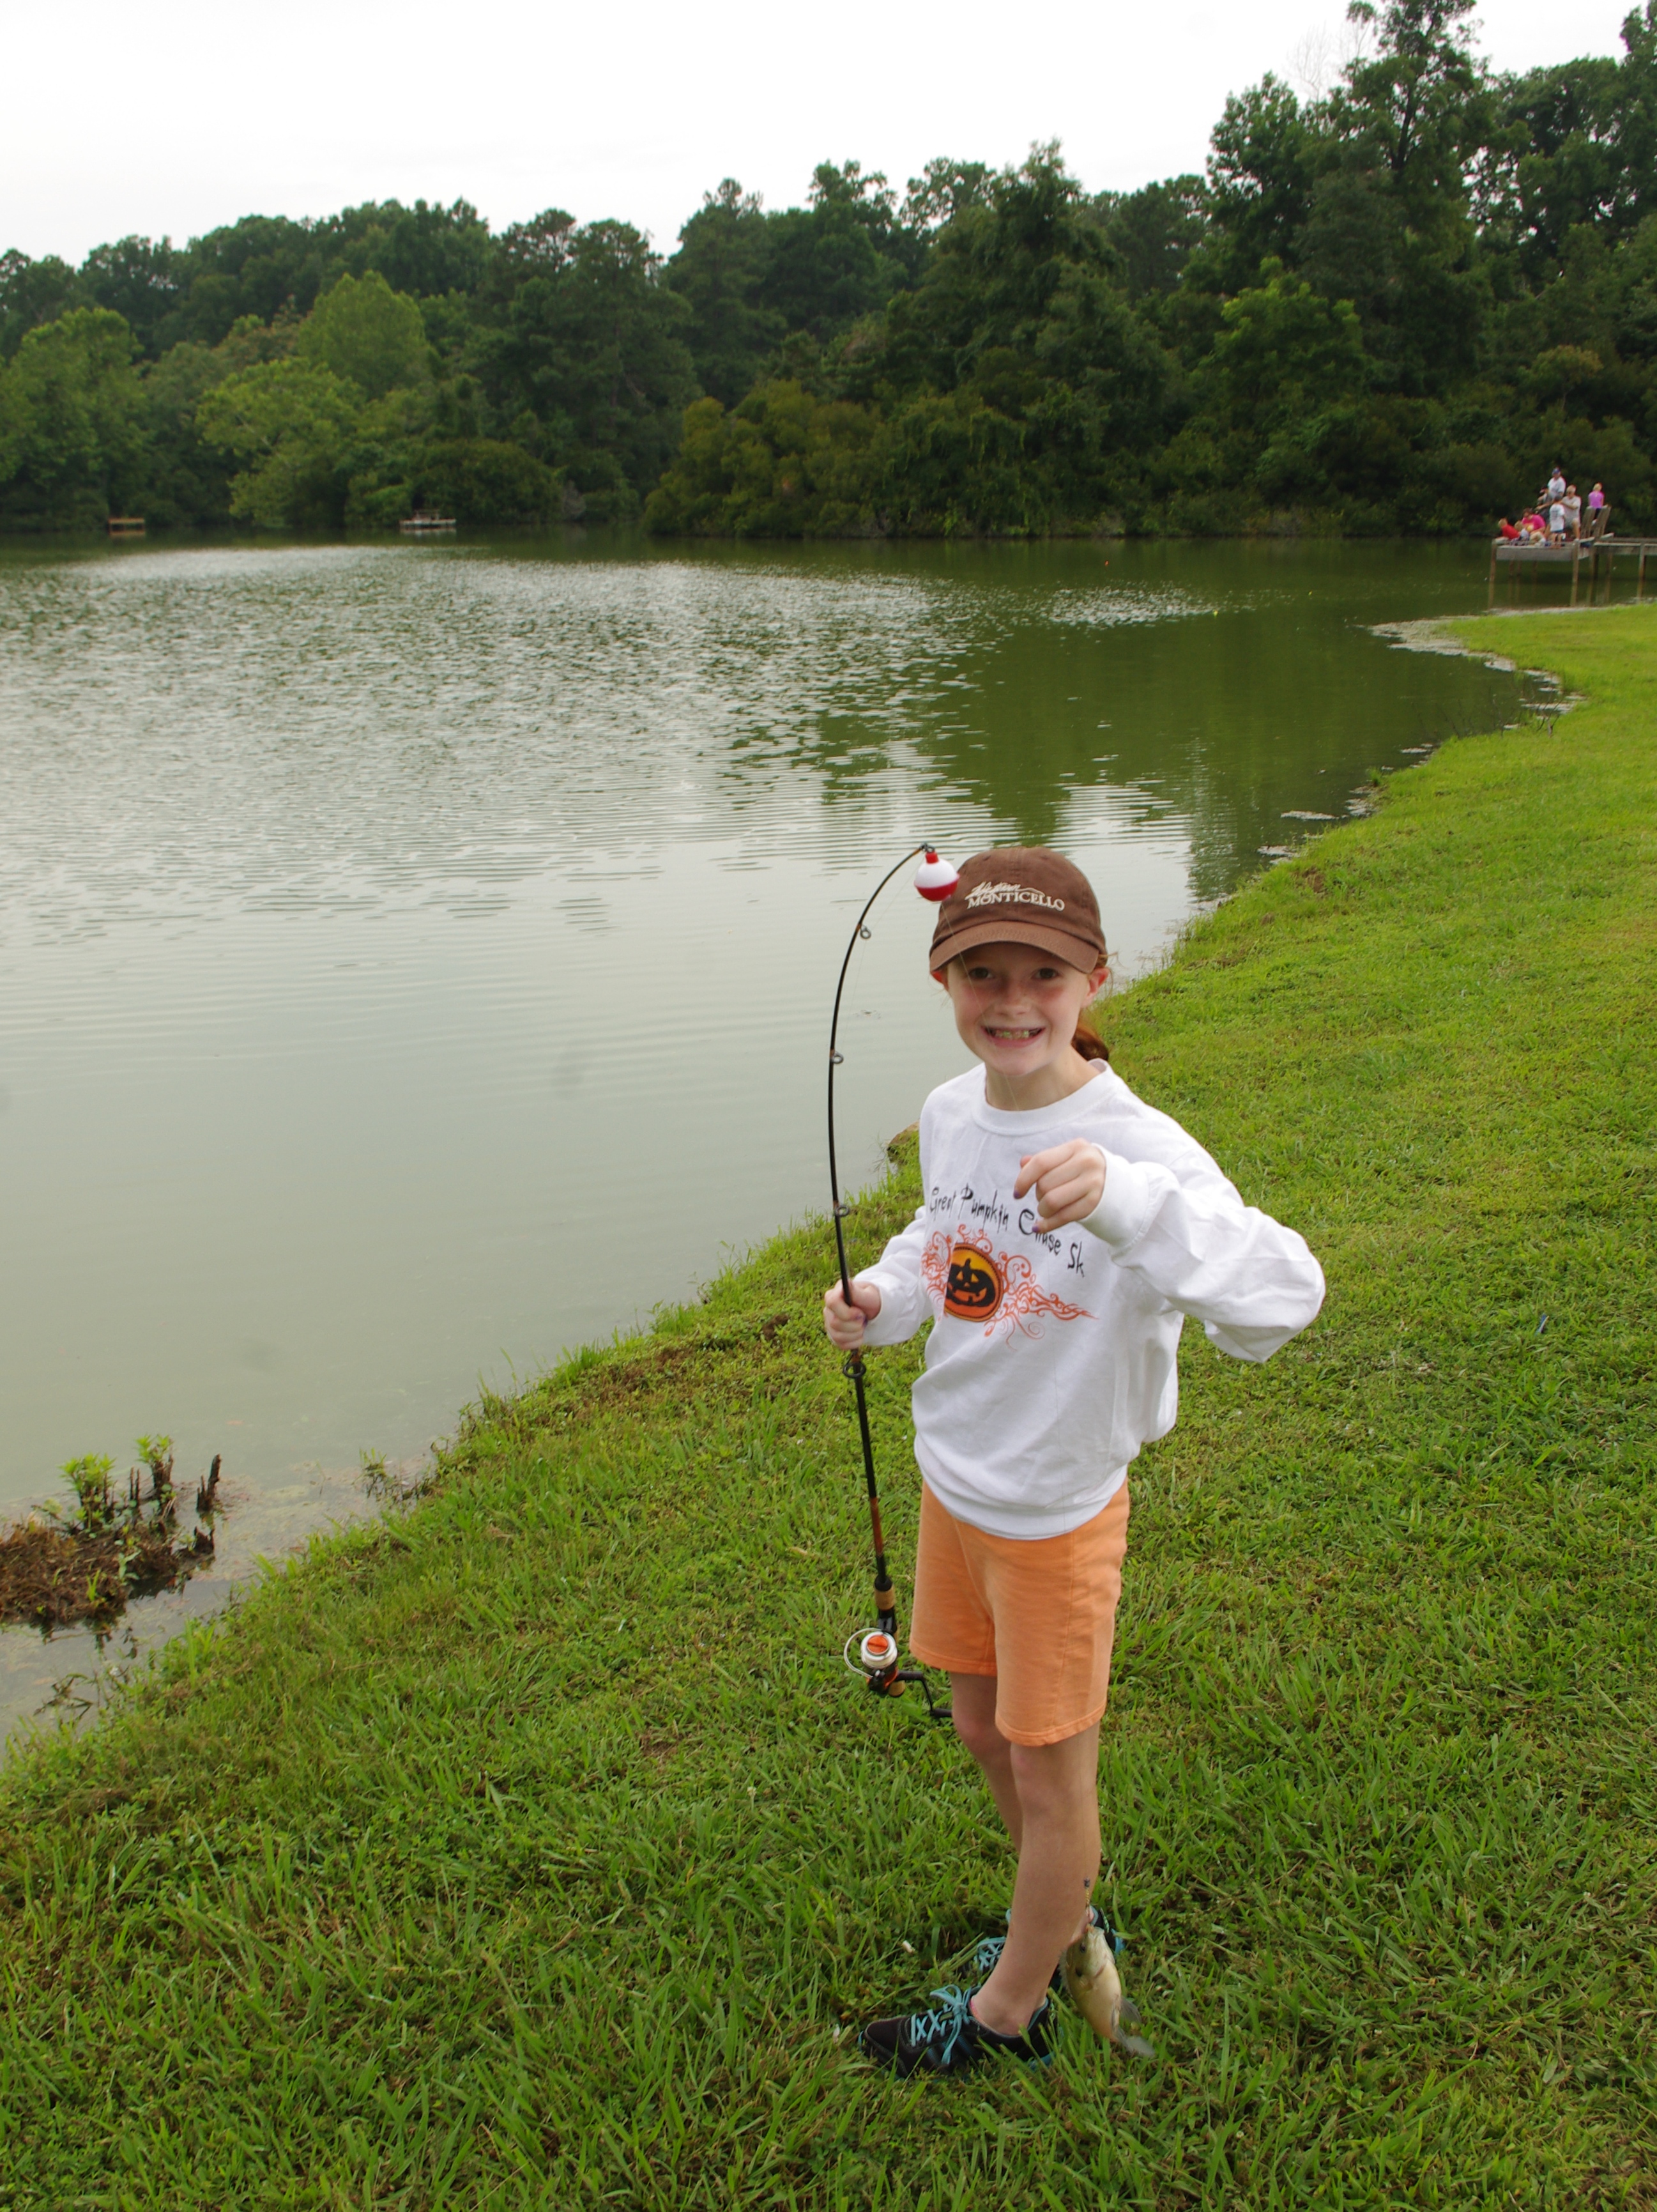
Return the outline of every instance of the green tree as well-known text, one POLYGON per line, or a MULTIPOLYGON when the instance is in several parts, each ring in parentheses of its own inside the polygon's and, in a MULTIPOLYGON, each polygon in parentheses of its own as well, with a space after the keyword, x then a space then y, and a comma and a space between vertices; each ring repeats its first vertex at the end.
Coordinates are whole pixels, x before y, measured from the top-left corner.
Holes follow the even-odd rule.
POLYGON ((420 198, 410 209, 391 201, 377 210, 376 239, 368 266, 379 273, 395 291, 418 297, 471 292, 482 280, 489 250, 489 229, 472 204, 459 198, 446 208, 420 198))
POLYGON ((683 334, 690 313, 683 299, 661 282, 661 264, 640 233, 626 224, 604 221, 576 228, 564 218, 516 241, 507 276, 517 277, 496 322, 480 334, 476 351, 477 377, 495 413, 510 422, 525 408, 541 427, 548 462, 566 470, 573 488, 586 497, 595 519, 634 514, 672 455, 684 406, 696 393, 695 368, 683 334))
POLYGON ((1292 266, 1297 258, 1300 237, 1308 217, 1321 151, 1318 115, 1304 111, 1292 89, 1269 72, 1255 88, 1229 98, 1214 131, 1206 173, 1211 228, 1194 273, 1200 289, 1233 293, 1253 280, 1262 261, 1270 257, 1292 266))
POLYGON ((197 417, 203 398, 232 372, 222 351, 188 341, 173 346, 142 374, 147 436, 141 508, 154 526, 206 523, 222 519, 229 510, 230 489, 223 454, 203 439, 197 417))
POLYGON ((645 518, 652 529, 720 535, 784 537, 867 532, 878 526, 875 504, 883 476, 882 425, 873 411, 845 401, 822 398, 793 380, 776 379, 759 386, 731 414, 712 398, 701 398, 687 410, 680 452, 651 498, 645 518))
POLYGON ((339 270, 330 266, 331 250, 325 228, 275 217, 248 216, 191 241, 181 258, 179 303, 160 331, 162 344, 189 339, 215 345, 239 319, 252 317, 266 324, 284 311, 302 316, 339 270))
POLYGON ((296 355, 239 371, 207 392, 197 410, 197 425, 207 444, 231 453, 243 465, 230 484, 231 514, 266 527, 311 523, 337 526, 343 520, 349 489, 348 464, 364 407, 361 392, 322 362, 296 355))
MULTIPOLYGON (((1170 518, 1187 527, 1241 528, 1259 512, 1304 503, 1350 506, 1374 486, 1353 481, 1344 465, 1350 447, 1385 448, 1368 398, 1369 369, 1357 314, 1350 301, 1331 301, 1272 258, 1262 264, 1262 282, 1223 304, 1219 331, 1192 381, 1199 413, 1158 460, 1157 473, 1166 484, 1170 518)), ((1395 497, 1405 488, 1403 474, 1381 486, 1383 495, 1395 497)))
POLYGON ((895 459, 883 500, 904 527, 917 527, 928 514, 955 526, 1020 531, 1081 524, 1131 501, 1142 480, 1144 461, 1163 433, 1170 365, 1152 332, 1135 315, 1122 289, 1120 264, 1054 148, 1036 149, 1019 169, 998 173, 985 194, 938 232, 920 285, 891 301, 883 343, 847 368, 848 395, 878 394, 893 424, 895 459))
POLYGON ((1270 260, 1261 269, 1266 282, 1227 302, 1223 310, 1223 329, 1199 375, 1199 390, 1211 410, 1229 426, 1263 434, 1363 391, 1367 365, 1357 314, 1349 301, 1331 301, 1270 260))
POLYGON ((1357 304, 1376 381, 1408 394, 1442 397, 1476 367, 1479 333, 1488 312, 1489 276, 1479 258, 1472 211, 1471 179, 1491 134, 1496 106, 1486 72, 1468 50, 1461 33, 1475 0, 1350 0, 1349 17, 1376 35, 1375 48, 1353 61, 1327 103, 1326 152, 1313 211, 1299 244, 1302 265, 1320 289, 1357 304))
POLYGON ((514 441, 477 437, 428 435, 407 447, 410 507, 418 506, 450 514, 463 523, 541 522, 556 518, 561 510, 562 478, 514 441))
POLYGON ((925 163, 921 177, 910 179, 899 217, 900 228, 914 240, 928 239, 971 208, 988 204, 995 172, 986 163, 939 157, 925 163))
POLYGON ((1619 70, 1614 58, 1594 57, 1529 72, 1501 88, 1490 146, 1475 179, 1475 219, 1494 248, 1517 258, 1528 280, 1545 283, 1563 257, 1567 235, 1576 226, 1616 223, 1624 198, 1624 168, 1620 143, 1619 70))
POLYGON ((1643 10, 1636 6, 1624 20, 1621 33, 1626 54, 1619 70, 1620 145, 1624 161, 1624 178, 1618 210, 1619 228, 1629 230, 1657 213, 1657 0, 1646 0, 1643 10))
POLYGON ((1436 210, 1457 201, 1465 186, 1465 163, 1479 145, 1490 122, 1484 73, 1460 35, 1478 0, 1349 0, 1348 19, 1376 34, 1375 49, 1354 59, 1330 105, 1337 136, 1362 143, 1381 164, 1413 209, 1436 210))
POLYGON ((94 247, 76 273, 76 298, 119 314, 132 331, 143 355, 153 358, 163 347, 162 328, 176 307, 180 295, 180 258, 166 238, 157 241, 132 235, 116 242, 94 247))
POLYGON ((9 519, 28 525, 95 523, 126 504, 139 478, 144 447, 143 393, 132 363, 137 345, 122 317, 104 308, 80 307, 27 332, 0 379, 0 495, 9 519))
POLYGON ((280 217, 251 216, 191 240, 186 248, 169 250, 173 301, 156 325, 155 349, 188 340, 215 345, 239 319, 252 315, 266 323, 284 311, 302 317, 346 274, 357 280, 376 273, 396 292, 422 298, 475 291, 484 277, 491 248, 488 227, 470 204, 458 199, 447 208, 420 200, 409 208, 396 201, 365 203, 317 222, 300 222, 280 217))
POLYGON ((0 362, 14 357, 28 331, 55 319, 74 303, 76 276, 69 265, 53 256, 36 261, 14 249, 0 255, 0 362))
POLYGON ((757 196, 745 193, 736 179, 726 178, 678 234, 680 248, 665 270, 664 282, 686 301, 689 313, 684 335, 699 385, 727 408, 735 404, 757 379, 768 355, 786 332, 780 310, 762 304, 761 296, 774 252, 772 229, 757 196))
POLYGON ((249 368, 287 357, 294 351, 303 319, 296 315, 284 313, 268 324, 252 315, 241 316, 212 349, 215 359, 220 365, 222 377, 249 368))
POLYGON ((1208 192, 1203 178, 1189 174, 1152 184, 1132 194, 1102 193, 1093 203, 1097 218, 1120 261, 1129 298, 1134 301, 1164 299, 1177 289, 1193 253, 1205 242, 1209 223, 1208 192))
POLYGON ((905 233, 895 219, 895 196, 880 173, 865 173, 856 161, 840 166, 823 162, 814 172, 809 207, 791 210, 771 219, 771 255, 758 295, 758 303, 789 332, 805 332, 821 344, 845 331, 862 318, 878 310, 910 281, 920 258, 920 241, 905 233))
POLYGON ((317 305, 299 331, 295 351, 301 361, 325 368, 370 399, 380 398, 393 389, 424 385, 430 380, 430 368, 423 322, 417 301, 393 290, 382 276, 372 270, 360 280, 343 275, 317 305))
POLYGON ((1526 72, 1496 88, 1496 118, 1476 182, 1478 221, 1492 241, 1516 257, 1531 284, 1545 283, 1563 258, 1571 231, 1589 227, 1621 241, 1657 210, 1657 0, 1646 0, 1645 9, 1631 12, 1622 27, 1625 58, 1588 57, 1526 72))

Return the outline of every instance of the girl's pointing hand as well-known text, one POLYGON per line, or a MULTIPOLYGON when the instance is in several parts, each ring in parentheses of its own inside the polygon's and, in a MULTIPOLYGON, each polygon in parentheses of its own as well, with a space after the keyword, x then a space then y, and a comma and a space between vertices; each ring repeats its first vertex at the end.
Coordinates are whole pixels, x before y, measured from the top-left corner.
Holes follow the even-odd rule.
POLYGON ((1071 1223, 1084 1220, 1096 1211, 1102 1198, 1105 1182, 1105 1161, 1100 1147, 1084 1139, 1076 1139, 1022 1159, 1019 1176, 1014 1187, 1014 1198, 1022 1198, 1034 1188, 1038 1202, 1037 1231, 1044 1234, 1071 1223))

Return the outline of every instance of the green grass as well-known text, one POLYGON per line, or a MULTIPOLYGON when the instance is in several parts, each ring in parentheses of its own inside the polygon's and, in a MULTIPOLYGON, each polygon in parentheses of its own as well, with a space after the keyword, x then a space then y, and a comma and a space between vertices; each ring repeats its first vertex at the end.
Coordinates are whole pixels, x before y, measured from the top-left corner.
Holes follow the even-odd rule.
MULTIPOLYGON (((1221 1359, 1188 1332, 1181 1425, 1140 1462, 1102 1777, 1108 1898, 1131 1933, 1126 1971, 1163 2056, 1139 2065, 1091 2043, 1072 2015, 1053 2071, 897 2087, 864 2070, 842 2027, 928 1987, 1005 1905, 1012 1869, 963 1751, 913 1708, 876 1706, 840 1670, 841 1640, 868 1616, 864 1516, 847 1389, 813 1319, 830 1249, 820 1224, 780 1237, 646 1339, 580 1359, 519 1401, 478 1409, 432 1497, 385 1527, 338 1539, 187 1640, 88 1738, 46 1746, 0 1782, 0 2206, 630 2207, 1572 2206, 1657 2203, 1652 1332, 1657 612, 1630 611, 1469 626, 1591 697, 1557 726, 1459 741, 1391 782, 1379 813, 1326 835, 1193 931, 1173 965, 1108 1009, 1118 1067, 1214 1149, 1247 1195, 1304 1230, 1329 1273, 1322 1319, 1264 1370, 1221 1359)), ((895 1559, 913 1552, 906 1352, 871 1363, 895 1559)), ((912 1204, 912 1159, 854 1217, 865 1255, 912 1204)))

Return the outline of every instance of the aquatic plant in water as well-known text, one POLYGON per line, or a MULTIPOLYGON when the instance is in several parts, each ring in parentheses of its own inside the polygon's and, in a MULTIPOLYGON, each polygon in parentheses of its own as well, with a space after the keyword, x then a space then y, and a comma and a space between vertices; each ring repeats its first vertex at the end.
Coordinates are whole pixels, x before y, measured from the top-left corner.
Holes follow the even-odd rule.
POLYGON ((197 1524, 187 1543, 178 1541, 173 1439, 159 1435, 137 1437, 135 1449, 143 1465, 130 1470, 124 1500, 118 1500, 110 1480, 114 1462, 108 1455, 85 1455, 66 1462, 60 1470, 75 1496, 74 1511, 49 1504, 0 1537, 0 1623, 31 1622, 46 1632, 73 1622, 106 1623, 120 1614, 130 1597, 174 1586, 215 1551, 213 1516, 222 1507, 217 1495, 222 1458, 215 1454, 209 1474, 197 1489, 197 1524))

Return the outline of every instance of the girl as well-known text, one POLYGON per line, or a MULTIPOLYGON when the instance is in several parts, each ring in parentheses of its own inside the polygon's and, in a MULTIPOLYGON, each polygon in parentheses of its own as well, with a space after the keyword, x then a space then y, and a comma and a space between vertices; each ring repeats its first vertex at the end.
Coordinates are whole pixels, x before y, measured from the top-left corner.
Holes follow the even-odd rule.
POLYGON ((1137 1100, 1078 1018, 1107 975, 1105 944, 1094 892, 1075 866, 1046 848, 980 853, 940 909, 928 964, 951 999, 960 1036, 981 1065, 932 1091, 920 1117, 923 1200, 914 1221, 853 1284, 850 1309, 837 1282, 825 1296, 825 1328, 837 1346, 892 1344, 934 1322, 914 1395, 915 1452, 924 1480, 910 1648, 924 1664, 950 1674, 955 1725, 982 1771, 1018 1856, 1008 1936, 980 1947, 980 1986, 938 1991, 936 2009, 871 2021, 862 2038, 869 2057, 901 2072, 963 2069, 990 2053, 1047 2058, 1057 1961, 1100 1920, 1089 1901, 1101 1861, 1096 1762, 1129 1514, 1128 1464, 1175 1419, 1177 1343, 1187 1315, 1232 1356, 1262 1361, 1315 1316, 1324 1295, 1322 1273, 1301 1237, 1244 1204, 1211 1158, 1174 1121, 1137 1100))

